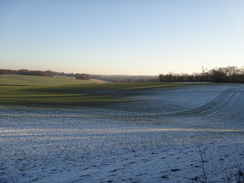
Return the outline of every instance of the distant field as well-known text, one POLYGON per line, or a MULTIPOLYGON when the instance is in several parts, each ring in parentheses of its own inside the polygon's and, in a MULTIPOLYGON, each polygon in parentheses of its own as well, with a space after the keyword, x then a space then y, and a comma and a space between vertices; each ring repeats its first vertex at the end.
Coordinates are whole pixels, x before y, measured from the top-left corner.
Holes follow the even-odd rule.
POLYGON ((40 76, 35 76, 17 75, 4 75, 0 76, 0 86, 3 85, 58 85, 77 84, 85 84, 98 83, 95 81, 77 80, 73 79, 59 78, 50 77, 40 76))
POLYGON ((129 92, 128 91, 144 89, 164 87, 182 86, 187 85, 191 85, 194 83, 164 83, 160 82, 142 83, 109 83, 103 84, 99 83, 95 83, 88 81, 75 80, 60 78, 56 78, 37 76, 27 76, 10 75, 6 76, 0 76, 0 104, 27 105, 98 105, 102 103, 128 101, 134 100, 133 97, 137 93, 129 92))

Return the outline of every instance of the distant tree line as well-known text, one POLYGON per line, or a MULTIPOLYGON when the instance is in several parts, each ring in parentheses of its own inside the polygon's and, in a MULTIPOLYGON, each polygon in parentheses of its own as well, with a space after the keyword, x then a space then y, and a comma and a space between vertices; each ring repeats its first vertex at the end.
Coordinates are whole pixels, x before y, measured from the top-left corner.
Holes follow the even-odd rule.
POLYGON ((175 74, 171 73, 167 74, 160 74, 159 76, 159 80, 162 82, 213 82, 232 83, 244 83, 244 67, 240 68, 239 68, 235 66, 230 66, 228 67, 224 67, 212 69, 206 72, 191 74, 175 74))
POLYGON ((56 76, 71 77, 82 80, 86 80, 91 79, 91 76, 89 74, 81 73, 83 74, 77 73, 76 74, 72 73, 56 72, 49 70, 46 71, 32 70, 23 69, 19 70, 4 69, 0 69, 0 76, 3 75, 13 74, 20 75, 24 75, 41 76, 47 76, 52 77, 56 76))
POLYGON ((78 74, 78 73, 73 76, 77 79, 83 80, 87 80, 91 79, 91 76, 88 74, 83 74, 85 73, 81 74, 78 74))
POLYGON ((55 77, 57 76, 66 77, 83 80, 95 79, 102 80, 110 82, 152 82, 159 81, 158 76, 153 76, 141 75, 137 76, 125 75, 93 75, 82 73, 73 73, 55 72, 50 70, 44 71, 34 70, 21 69, 21 70, 1 69, 0 70, 0 76, 3 75, 11 74, 22 75, 44 76, 55 77))
POLYGON ((130 75, 92 75, 90 76, 94 79, 102 80, 110 82, 121 82, 125 83, 132 82, 158 82, 159 80, 158 76, 154 75, 156 76, 139 75, 138 76, 130 75))
POLYGON ((158 78, 158 76, 152 76, 142 75, 138 76, 124 75, 91 75, 83 73, 73 73, 55 72, 50 70, 44 71, 23 69, 19 70, 4 69, 0 69, 0 76, 10 74, 24 75, 43 76, 47 76, 52 77, 57 76, 68 77, 82 80, 97 79, 112 82, 155 82, 159 81, 164 82, 214 82, 237 83, 244 83, 244 67, 240 68, 233 66, 224 67, 212 69, 208 71, 203 71, 202 73, 186 74, 176 74, 172 73, 166 74, 160 74, 158 78))

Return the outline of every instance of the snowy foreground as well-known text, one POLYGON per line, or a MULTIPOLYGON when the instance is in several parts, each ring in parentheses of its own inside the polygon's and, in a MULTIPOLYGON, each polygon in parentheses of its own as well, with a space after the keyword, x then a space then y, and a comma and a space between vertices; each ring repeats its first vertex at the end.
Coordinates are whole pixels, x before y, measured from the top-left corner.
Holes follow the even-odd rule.
POLYGON ((137 102, 115 104, 100 108, 30 108, 7 106, 0 106, 0 183, 26 183, 30 182, 43 183, 67 183, 134 182, 155 182, 184 183, 205 181, 209 182, 232 182, 236 183, 238 179, 243 179, 239 172, 244 170, 244 85, 222 85, 191 86, 179 88, 157 89, 138 91, 137 102))

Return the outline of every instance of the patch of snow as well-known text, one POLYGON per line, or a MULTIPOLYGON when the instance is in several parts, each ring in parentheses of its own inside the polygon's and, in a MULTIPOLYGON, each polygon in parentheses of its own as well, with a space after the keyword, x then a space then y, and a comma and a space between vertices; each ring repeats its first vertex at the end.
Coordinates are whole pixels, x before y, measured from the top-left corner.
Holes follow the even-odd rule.
POLYGON ((205 178, 210 182, 225 182, 236 183, 239 170, 244 171, 243 161, 244 157, 244 115, 242 111, 244 107, 244 85, 217 85, 212 87, 204 86, 163 90, 152 90, 149 95, 146 90, 142 95, 150 98, 146 101, 138 101, 127 106, 123 104, 115 104, 106 108, 88 108, 84 107, 70 108, 48 108, 50 109, 6 106, 0 106, 0 182, 12 183, 16 182, 21 183, 31 182, 42 183, 63 183, 126 182, 178 182, 183 183, 196 182, 205 178), (156 99, 161 97, 159 101, 157 104, 156 99), (169 105, 169 109, 162 105, 169 105))

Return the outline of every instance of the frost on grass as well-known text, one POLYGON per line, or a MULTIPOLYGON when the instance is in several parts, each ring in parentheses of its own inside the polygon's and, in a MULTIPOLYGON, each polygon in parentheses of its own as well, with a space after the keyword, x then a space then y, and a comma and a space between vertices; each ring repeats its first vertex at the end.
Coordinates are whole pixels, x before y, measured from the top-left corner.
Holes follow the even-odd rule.
POLYGON ((24 182, 137 182, 208 182, 234 182, 243 181, 242 173, 244 168, 243 162, 244 156, 243 136, 244 132, 244 115, 242 111, 244 107, 244 90, 242 85, 217 85, 210 88, 206 86, 199 86, 177 89, 159 90, 142 92, 141 96, 144 100, 128 104, 116 104, 102 108, 48 108, 44 109, 3 106, 0 107, 0 152, 1 156, 0 163, 0 182, 24 182), (194 112, 189 115, 189 111, 194 112))

